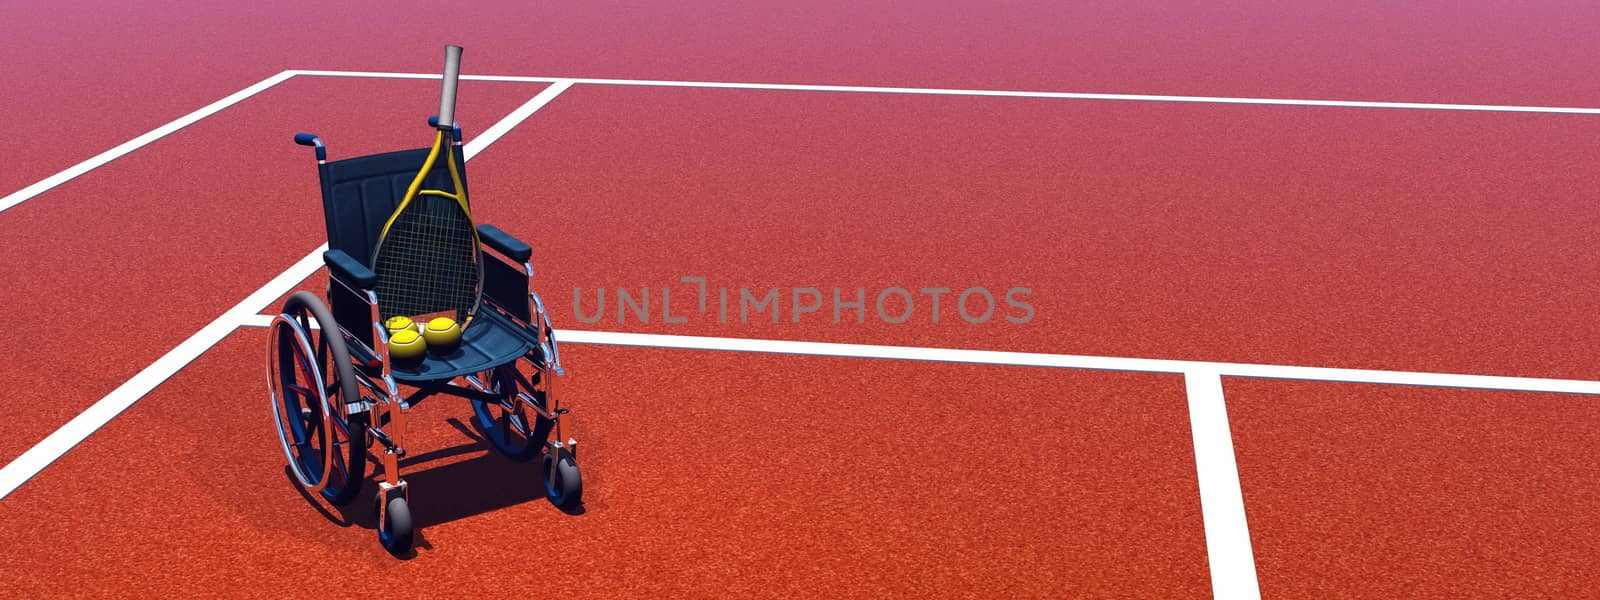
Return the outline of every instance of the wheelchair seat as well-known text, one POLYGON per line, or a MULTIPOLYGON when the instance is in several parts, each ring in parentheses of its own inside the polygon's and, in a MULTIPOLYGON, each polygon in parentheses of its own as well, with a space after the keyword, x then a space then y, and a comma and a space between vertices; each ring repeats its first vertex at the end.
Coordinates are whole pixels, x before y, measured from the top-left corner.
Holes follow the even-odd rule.
MULTIPOLYGON (((369 264, 381 228, 398 205, 418 168, 424 163, 430 148, 419 148, 320 163, 324 212, 330 250, 342 251, 362 265, 369 264)), ((397 382, 415 384, 445 381, 467 374, 479 372, 516 360, 538 345, 536 334, 495 311, 489 304, 499 301, 513 301, 497 305, 524 320, 531 318, 525 307, 514 304, 527 294, 526 277, 499 261, 485 256, 484 304, 464 329, 459 347, 445 356, 430 352, 416 363, 391 363, 391 373, 397 382)), ((369 328, 358 324, 370 321, 370 309, 363 299, 344 284, 334 284, 329 297, 335 319, 345 326, 356 343, 350 345, 352 355, 375 377, 379 360, 372 348, 375 341, 369 328)), ((442 160, 425 179, 424 186, 439 188, 451 184, 442 160)), ((453 145, 464 191, 467 187, 465 161, 460 144, 453 145)), ((460 128, 453 133, 458 143, 460 128)))
MULTIPOLYGON (((449 379, 494 368, 531 351, 538 343, 530 333, 486 306, 476 314, 469 325, 464 329, 460 346, 446 355, 429 351, 421 360, 411 364, 396 362, 392 364, 392 375, 397 382, 415 384, 449 379)), ((361 344, 352 344, 351 351, 360 361, 368 365, 376 365, 379 359, 361 344)), ((368 366, 374 374, 378 368, 368 366)))

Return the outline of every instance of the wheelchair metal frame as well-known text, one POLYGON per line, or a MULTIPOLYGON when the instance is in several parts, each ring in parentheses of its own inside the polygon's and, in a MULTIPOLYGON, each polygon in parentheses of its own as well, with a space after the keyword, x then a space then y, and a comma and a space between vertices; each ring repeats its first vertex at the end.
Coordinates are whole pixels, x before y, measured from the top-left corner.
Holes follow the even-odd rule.
MULTIPOLYGON (((348 443, 354 443, 351 424, 363 424, 362 441, 367 457, 384 469, 376 499, 380 539, 389 547, 384 531, 391 499, 409 501, 407 484, 400 471, 400 459, 406 455, 406 411, 429 396, 441 393, 498 405, 521 416, 526 407, 536 416, 530 424, 524 415, 515 424, 506 416, 505 427, 518 426, 530 452, 536 442, 542 446, 543 478, 551 500, 566 509, 556 497, 559 460, 569 456, 575 477, 577 440, 565 437, 561 417, 569 411, 560 407, 555 381, 565 373, 560 364, 558 343, 542 299, 531 289, 534 272, 531 258, 518 260, 501 244, 486 242, 479 249, 486 271, 477 314, 491 311, 532 338, 532 348, 519 355, 489 358, 489 362, 476 366, 485 369, 433 380, 419 379, 397 380, 388 348, 389 335, 375 290, 347 280, 326 254, 329 283, 322 298, 348 354, 357 391, 354 398, 328 397, 338 372, 320 373, 325 363, 318 345, 316 364, 307 380, 321 386, 322 410, 337 414, 348 443), (531 378, 516 366, 525 360, 538 376, 531 378), (366 308, 365 323, 352 322, 362 303, 366 308), (525 309, 508 307, 511 303, 526 302, 525 309), (371 338, 361 335, 359 328, 370 328, 371 338), (508 383, 516 389, 514 395, 501 387, 508 383), (487 285, 490 276, 498 277, 496 286, 487 285), (401 385, 417 388, 403 395, 401 385), (506 298, 508 286, 519 293, 506 298), (383 448, 366 444, 375 439, 383 448), (508 285, 520 277, 521 286, 508 285)), ((315 147, 326 212, 333 203, 326 152, 319 137, 300 133, 295 142, 315 147)), ((314 493, 326 486, 335 461, 328 459, 322 466, 322 478, 313 486, 296 470, 301 485, 314 493)), ((286 313, 277 317, 294 329, 302 344, 309 348, 309 332, 286 313)), ((322 430, 325 456, 339 456, 330 427, 322 430)), ((297 460, 279 415, 279 433, 291 462, 297 460)), ((453 127, 451 151, 460 154, 462 147, 460 127, 453 127)), ((272 379, 280 365, 269 364, 269 383, 277 404, 279 391, 272 379)), ((269 347, 269 363, 278 358, 279 346, 269 347)), ((359 490, 366 477, 343 483, 359 490)), ((520 246, 516 253, 528 255, 527 245, 505 236, 520 246)), ((330 245, 334 236, 333 216, 328 214, 330 245)), ((408 510, 404 545, 410 547, 408 510)), ((321 323, 323 337, 332 335, 326 323, 321 323)), ((369 270, 349 279, 371 278, 369 270)), ((328 413, 323 424, 334 418, 328 413)), ((346 464, 346 477, 353 468, 346 464)))

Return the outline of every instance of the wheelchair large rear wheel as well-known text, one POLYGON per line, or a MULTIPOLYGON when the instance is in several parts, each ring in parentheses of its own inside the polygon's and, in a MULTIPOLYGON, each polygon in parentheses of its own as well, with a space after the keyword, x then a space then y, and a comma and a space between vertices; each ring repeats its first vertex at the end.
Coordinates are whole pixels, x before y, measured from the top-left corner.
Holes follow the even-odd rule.
MULTIPOLYGON (((507 364, 477 375, 496 397, 496 401, 472 400, 475 423, 495 449, 509 458, 518 461, 527 461, 539 455, 553 423, 527 407, 526 402, 519 397, 520 392, 513 364, 507 364)), ((535 401, 543 402, 543 392, 535 389, 527 392, 535 401)))
POLYGON ((347 415, 346 404, 359 400, 359 389, 348 350, 333 318, 323 302, 310 292, 300 291, 291 296, 269 328, 268 383, 279 438, 294 477, 307 492, 319 493, 335 505, 346 504, 358 494, 365 476, 366 458, 366 414, 347 415))

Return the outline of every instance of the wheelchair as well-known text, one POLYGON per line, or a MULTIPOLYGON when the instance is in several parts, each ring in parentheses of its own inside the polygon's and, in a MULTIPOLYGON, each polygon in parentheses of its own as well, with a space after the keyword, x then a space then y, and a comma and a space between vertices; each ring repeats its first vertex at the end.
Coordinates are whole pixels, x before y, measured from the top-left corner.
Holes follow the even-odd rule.
MULTIPOLYGON (((577 464, 576 439, 563 440, 561 420, 568 410, 560 408, 553 389, 562 374, 555 335, 540 297, 530 290, 531 247, 492 225, 478 224, 483 272, 479 309, 465 325, 459 345, 445 354, 430 353, 418 362, 390 360, 385 314, 373 289, 378 277, 368 268, 380 231, 429 155, 429 147, 330 161, 322 140, 313 134, 296 134, 295 143, 315 148, 329 249, 322 255, 329 277, 325 301, 307 290, 293 293, 270 323, 267 365, 268 385, 279 439, 295 480, 312 498, 319 494, 334 505, 346 505, 358 496, 367 474, 368 457, 383 470, 373 502, 380 544, 396 556, 410 550, 414 534, 406 482, 400 475, 400 459, 407 455, 405 411, 430 396, 443 393, 471 401, 474 425, 497 451, 516 461, 537 461, 548 500, 559 508, 574 509, 581 503, 582 484, 577 464)), ((465 188, 465 163, 459 125, 455 125, 451 143, 465 188)), ((442 160, 424 179, 436 189, 450 180, 442 160)))

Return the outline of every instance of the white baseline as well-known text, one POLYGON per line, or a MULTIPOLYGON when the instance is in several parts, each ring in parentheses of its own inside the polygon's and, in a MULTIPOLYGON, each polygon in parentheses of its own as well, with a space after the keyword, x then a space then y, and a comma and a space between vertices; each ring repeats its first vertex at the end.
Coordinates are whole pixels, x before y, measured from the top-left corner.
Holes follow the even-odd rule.
MULTIPOLYGON (((586 78, 562 78, 530 76, 460 75, 462 80, 530 83, 564 81, 585 85, 768 90, 787 91, 932 95, 1156 102, 1391 109, 1569 114, 1600 115, 1599 108, 1436 103, 1342 100, 1292 99, 1167 95, 1031 91, 826 85, 586 78)), ((293 74, 311 76, 403 79, 441 79, 440 74, 313 70, 291 70, 293 74)))

